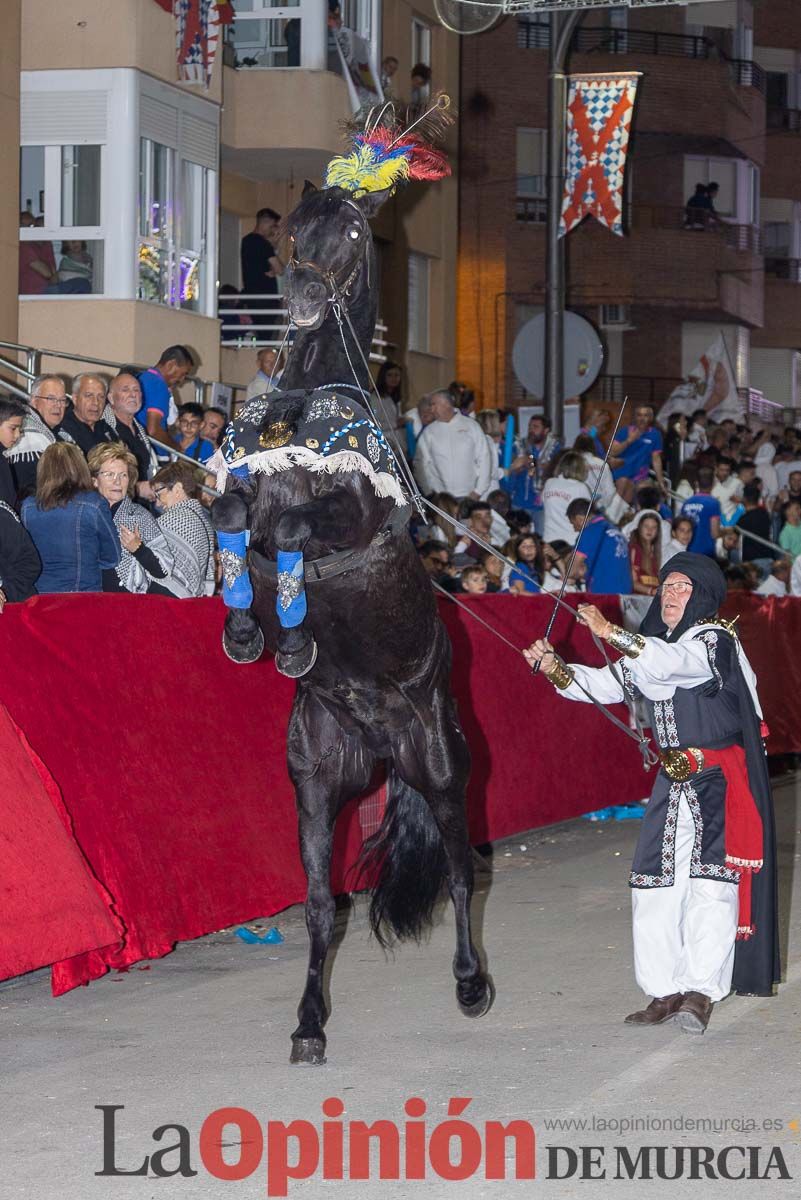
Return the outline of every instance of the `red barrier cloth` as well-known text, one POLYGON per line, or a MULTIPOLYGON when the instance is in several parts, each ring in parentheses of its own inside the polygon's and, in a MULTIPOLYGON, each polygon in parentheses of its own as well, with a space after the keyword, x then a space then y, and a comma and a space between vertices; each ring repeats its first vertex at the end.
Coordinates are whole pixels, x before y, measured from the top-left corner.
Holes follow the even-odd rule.
MULTIPOLYGON (((56 995, 114 968, 169 952, 174 943, 286 908, 304 898, 305 881, 298 853, 294 799, 285 768, 285 731, 295 684, 277 674, 271 659, 243 668, 228 662, 219 645, 225 609, 219 599, 180 601, 159 597, 87 594, 37 597, 21 605, 7 605, 0 621, 0 698, 58 782, 80 847, 126 928, 122 944, 61 961, 52 972, 56 995)), ((563 701, 542 676, 534 679, 524 661, 446 599, 439 603, 454 646, 454 689, 473 758, 468 810, 472 839, 480 843, 647 795, 651 787, 635 746, 589 705, 563 701)), ((542 596, 460 597, 521 648, 543 634, 553 602, 542 596)), ((362 838, 355 802, 339 821, 332 884, 342 892, 362 838)), ((563 656, 598 666, 600 660, 587 630, 560 611, 552 637, 563 656)), ((784 665, 794 655, 801 673, 801 639, 774 651, 784 665)), ((617 598, 595 598, 609 619, 621 621, 617 598)), ((798 703, 798 688, 781 693, 781 704, 798 703)), ((767 704, 766 719, 774 730, 783 725, 767 704)), ((798 746, 801 724, 796 715, 794 734, 798 746)))
POLYGON ((73 839, 57 787, 4 708, 0 704, 0 784, 2 815, 0 838, 0 979, 10 978, 119 939, 118 929, 73 839))
POLYGON ((767 747, 771 755, 801 752, 801 599, 797 597, 761 597, 746 593, 730 593, 721 614, 730 620, 739 617, 735 628, 757 677, 760 700, 765 720, 770 730, 767 747))

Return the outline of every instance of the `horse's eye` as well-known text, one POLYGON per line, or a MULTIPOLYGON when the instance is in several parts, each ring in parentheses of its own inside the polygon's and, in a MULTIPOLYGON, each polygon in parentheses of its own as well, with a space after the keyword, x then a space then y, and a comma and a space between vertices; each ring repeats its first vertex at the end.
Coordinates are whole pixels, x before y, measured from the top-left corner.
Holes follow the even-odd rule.
POLYGON ((355 229, 350 229, 348 232, 348 236, 353 240, 358 240, 359 236, 359 231, 355 229))

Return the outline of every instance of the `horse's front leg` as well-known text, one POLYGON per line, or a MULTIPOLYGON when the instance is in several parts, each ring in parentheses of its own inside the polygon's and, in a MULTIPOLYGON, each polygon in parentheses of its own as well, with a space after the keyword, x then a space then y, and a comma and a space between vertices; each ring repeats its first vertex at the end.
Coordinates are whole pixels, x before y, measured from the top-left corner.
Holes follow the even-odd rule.
POLYGON ((324 995, 324 970, 334 930, 335 902, 329 882, 335 820, 344 803, 369 787, 375 760, 356 737, 343 732, 334 719, 311 694, 298 692, 288 732, 288 766, 296 791, 301 856, 307 878, 306 921, 309 938, 309 956, 306 983, 298 1010, 299 1025, 292 1035, 291 1064, 318 1065, 325 1062, 326 1039, 323 1030, 327 1017, 324 995))
POLYGON ((319 499, 285 509, 277 521, 275 532, 278 571, 276 609, 280 625, 275 662, 279 672, 292 678, 298 678, 308 673, 316 662, 317 646, 311 631, 306 624, 307 608, 304 555, 307 546, 313 542, 326 547, 341 548, 350 545, 363 526, 365 512, 355 494, 340 486, 319 499))
POLYGON ((243 491, 227 492, 215 500, 211 508, 211 520, 217 535, 223 574, 223 597, 227 609, 223 634, 223 648, 228 658, 237 663, 255 662, 262 654, 265 642, 261 627, 252 609, 253 593, 246 561, 250 494, 243 491))

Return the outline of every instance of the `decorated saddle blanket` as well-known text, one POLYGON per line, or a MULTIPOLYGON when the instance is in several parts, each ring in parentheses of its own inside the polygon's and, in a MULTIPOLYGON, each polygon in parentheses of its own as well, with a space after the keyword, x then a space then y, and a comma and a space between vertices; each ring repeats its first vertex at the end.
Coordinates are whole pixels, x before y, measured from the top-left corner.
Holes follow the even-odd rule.
POLYGON ((317 473, 360 472, 368 478, 377 495, 392 498, 399 507, 407 502, 393 455, 382 431, 363 406, 344 390, 326 387, 307 392, 270 393, 250 400, 228 426, 221 447, 206 466, 217 471, 218 487, 223 490, 226 474, 270 474, 298 467, 317 473))

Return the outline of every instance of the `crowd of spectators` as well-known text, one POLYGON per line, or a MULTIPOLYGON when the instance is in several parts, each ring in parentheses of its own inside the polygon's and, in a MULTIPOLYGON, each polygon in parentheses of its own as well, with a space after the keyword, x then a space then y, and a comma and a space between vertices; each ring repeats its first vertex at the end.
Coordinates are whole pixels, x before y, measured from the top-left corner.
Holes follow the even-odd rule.
POLYGON ((173 391, 195 367, 190 350, 171 345, 147 371, 125 367, 111 380, 96 372, 82 372, 71 381, 69 396, 63 378, 51 373, 33 379, 28 403, 0 396, 0 611, 7 601, 21 601, 39 593, 122 591, 187 598, 213 594, 218 581, 216 544, 206 507, 215 478, 203 468, 219 444, 228 418, 224 410, 190 402, 177 405, 173 391), (179 451, 186 459, 171 461, 173 451, 179 451))
POLYGON ((460 536, 441 515, 419 522, 414 532, 424 567, 440 586, 450 591, 526 593, 559 589, 569 569, 566 590, 651 596, 656 593, 660 568, 675 554, 687 549, 718 559, 733 589, 772 595, 801 595, 801 434, 796 427, 773 428, 753 419, 712 422, 705 411, 670 418, 662 427, 650 406, 638 404, 609 447, 610 414, 595 411, 571 446, 554 436, 547 416, 534 415, 510 452, 505 438, 506 412, 485 409, 473 414, 472 396, 456 383, 423 399, 412 412, 382 411, 382 418, 408 427, 407 450, 419 488, 443 511, 463 522, 469 532, 460 536), (509 562, 494 567, 482 542, 495 546, 509 562), (574 562, 572 551, 583 529, 574 562))

